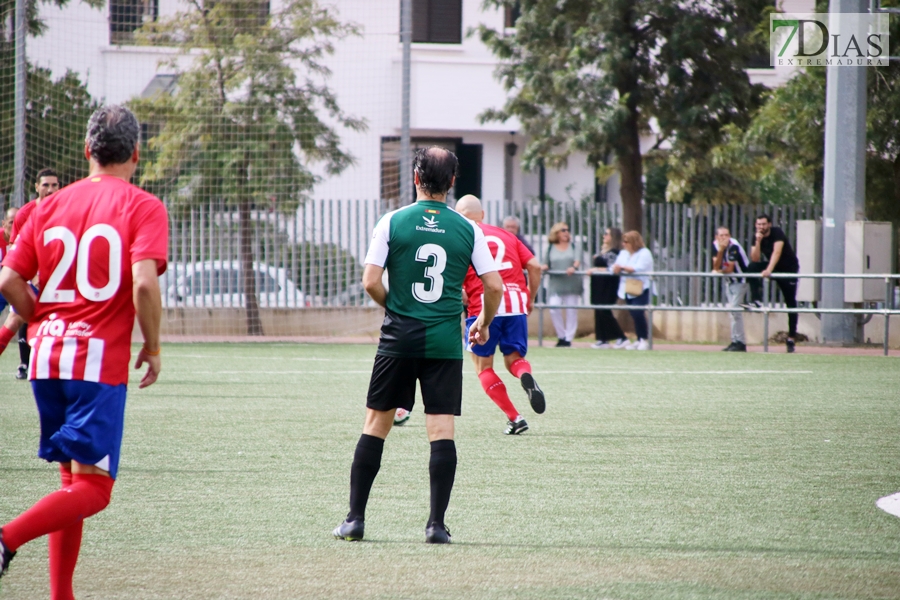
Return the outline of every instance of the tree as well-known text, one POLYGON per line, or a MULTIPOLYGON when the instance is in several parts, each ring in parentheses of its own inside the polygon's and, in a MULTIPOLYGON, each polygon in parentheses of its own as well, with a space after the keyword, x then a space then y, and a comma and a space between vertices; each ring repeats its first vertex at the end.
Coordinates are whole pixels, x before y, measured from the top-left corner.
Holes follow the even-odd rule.
MULTIPOLYGON (((55 80, 48 69, 28 65, 26 73, 26 131, 25 182, 33 181, 38 171, 45 167, 53 167, 59 174, 63 185, 87 175, 87 164, 83 156, 83 144, 85 128, 90 114, 99 106, 76 74, 70 71, 55 80)), ((14 136, 15 108, 14 84, 15 72, 15 42, 12 28, 0 28, 0 195, 8 197, 13 193, 15 140, 14 136)), ((39 16, 38 3, 32 0, 27 5, 27 31, 30 36, 38 36, 44 33, 45 27, 39 16)), ((15 0, 0 0, 0 17, 3 23, 14 23, 15 0)), ((94 7, 103 6, 103 0, 87 0, 88 4, 94 7)), ((53 0, 52 4, 59 7, 67 5, 67 0, 53 0)))
POLYGON ((181 54, 167 64, 179 77, 174 91, 131 103, 142 120, 161 127, 149 141, 149 155, 141 175, 141 183, 170 201, 172 207, 223 200, 238 210, 241 235, 240 246, 248 335, 262 335, 253 269, 252 211, 259 206, 292 212, 321 176, 312 171, 313 164, 329 175, 337 175, 354 161, 341 147, 335 125, 362 131, 366 123, 344 114, 326 81, 330 73, 322 58, 334 52, 333 41, 358 33, 355 26, 340 23, 331 9, 321 7, 316 0, 286 0, 277 13, 268 13, 268 2, 257 0, 189 0, 188 10, 145 26, 137 35, 139 42, 180 47, 181 54), (187 69, 180 65, 189 58, 193 60, 187 69))
MULTIPOLYGON (((641 203, 643 195, 643 167, 640 143, 641 136, 656 131, 656 148, 666 142, 683 156, 701 156, 721 140, 723 128, 730 124, 745 125, 759 104, 760 88, 751 85, 743 67, 759 52, 759 42, 751 40, 747 24, 761 20, 767 2, 726 0, 716 2, 668 0, 520 0, 521 13, 512 36, 483 26, 478 29, 482 40, 500 60, 497 76, 511 95, 503 108, 486 111, 482 119, 503 121, 515 116, 529 140, 522 159, 526 168, 533 169, 542 159, 549 167, 563 166, 572 152, 585 152, 588 162, 600 171, 611 155, 621 179, 624 228, 641 230, 641 203)), ((512 6, 514 0, 485 0, 488 7, 512 6)))

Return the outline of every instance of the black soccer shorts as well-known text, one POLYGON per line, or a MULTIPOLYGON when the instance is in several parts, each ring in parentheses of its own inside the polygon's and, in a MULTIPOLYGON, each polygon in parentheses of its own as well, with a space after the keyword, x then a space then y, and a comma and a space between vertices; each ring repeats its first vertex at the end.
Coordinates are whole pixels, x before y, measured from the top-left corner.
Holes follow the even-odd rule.
POLYGON ((430 359, 414 357, 393 357, 376 355, 369 386, 366 407, 374 410, 385 411, 401 408, 412 411, 415 401, 416 381, 420 382, 425 414, 446 414, 459 416, 461 412, 463 359, 430 359))

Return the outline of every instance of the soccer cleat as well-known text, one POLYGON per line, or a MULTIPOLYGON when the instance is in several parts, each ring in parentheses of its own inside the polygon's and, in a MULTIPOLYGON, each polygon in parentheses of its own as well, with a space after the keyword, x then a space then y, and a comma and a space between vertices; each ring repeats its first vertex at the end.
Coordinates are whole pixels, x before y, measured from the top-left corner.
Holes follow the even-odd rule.
POLYGON ((27 367, 26 365, 20 365, 17 370, 16 377, 17 380, 25 380, 28 378, 27 367))
POLYGON ((3 538, 2 529, 0 529, 0 579, 5 574, 11 561, 16 554, 16 552, 7 549, 3 542, 3 538))
POLYGON ((529 428, 527 422, 520 416, 514 421, 509 421, 506 428, 504 432, 505 435, 518 435, 528 430, 529 428))
POLYGON ((591 348, 596 349, 608 349, 613 347, 608 343, 603 341, 598 340, 593 345, 592 343, 591 348))
POLYGON ((631 346, 631 342, 626 338, 620 338, 613 346, 613 348, 618 349, 627 349, 631 346))
POLYGON ((395 414, 393 424, 399 426, 404 425, 410 418, 411 412, 405 409, 401 408, 397 408, 395 414))
POLYGON ((640 339, 629 349, 633 349, 641 351, 648 351, 650 348, 648 340, 644 339, 640 339))
POLYGON ((437 544, 447 544, 451 543, 451 535, 449 529, 444 524, 440 524, 435 522, 431 522, 426 527, 426 543, 437 544))
POLYGON ((357 519, 355 520, 346 520, 333 530, 333 536, 337 539, 348 541, 362 541, 364 534, 364 519, 357 519))
POLYGON ((795 341, 792 339, 787 339, 786 341, 786 345, 787 353, 794 353, 795 351, 795 341))
POLYGON ((521 385, 527 394, 531 405, 535 413, 540 414, 544 412, 546 407, 544 394, 535 381, 531 373, 526 372, 521 375, 520 381, 521 385))

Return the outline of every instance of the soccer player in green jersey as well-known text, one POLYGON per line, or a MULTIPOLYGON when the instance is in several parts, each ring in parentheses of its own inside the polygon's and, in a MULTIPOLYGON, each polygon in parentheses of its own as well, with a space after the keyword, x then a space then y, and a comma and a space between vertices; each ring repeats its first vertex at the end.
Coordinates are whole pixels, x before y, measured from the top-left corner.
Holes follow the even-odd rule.
POLYGON ((470 263, 484 284, 483 310, 470 328, 470 341, 481 344, 488 340, 490 325, 502 296, 502 281, 481 229, 446 205, 446 195, 454 183, 458 165, 457 156, 443 148, 433 147, 417 151, 413 170, 418 202, 384 215, 377 225, 365 261, 363 284, 369 295, 386 310, 368 392, 365 425, 355 450, 350 479, 350 510, 345 521, 332 532, 337 539, 356 541, 363 539, 365 510, 371 488, 380 467, 384 441, 391 429, 396 408, 413 409, 416 383, 420 383, 431 453, 429 466, 431 497, 430 515, 426 525, 426 543, 450 543, 450 533, 443 522, 455 478, 457 455, 454 440, 454 417, 461 413, 463 346, 461 330, 462 285, 470 263), (382 276, 387 270, 388 286, 384 287, 382 276))

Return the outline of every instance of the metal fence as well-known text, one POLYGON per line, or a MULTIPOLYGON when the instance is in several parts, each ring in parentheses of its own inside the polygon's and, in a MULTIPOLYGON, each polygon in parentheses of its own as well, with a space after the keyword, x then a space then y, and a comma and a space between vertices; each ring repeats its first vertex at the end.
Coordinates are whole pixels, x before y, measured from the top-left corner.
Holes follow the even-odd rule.
MULTIPOLYGON (((883 280, 885 284, 884 302, 876 302, 860 308, 824 308, 816 306, 789 308, 776 300, 772 290, 772 282, 763 285, 763 295, 762 306, 758 308, 742 308, 748 312, 763 314, 763 351, 768 353, 769 325, 769 313, 800 314, 838 314, 868 316, 884 315, 883 336, 883 350, 886 357, 889 352, 889 321, 891 316, 900 315, 895 298, 894 282, 900 280, 900 274, 836 274, 830 273, 808 274, 785 274, 773 273, 767 279, 852 279, 883 280)), ((655 300, 644 306, 584 304, 576 306, 562 305, 537 302, 534 307, 538 312, 538 343, 543 346, 544 309, 571 309, 644 310, 648 311, 648 320, 651 325, 648 330, 648 340, 651 350, 653 342, 652 318, 654 312, 735 312, 734 308, 726 306, 720 301, 695 305, 672 305, 664 302, 658 295, 655 300)), ((717 289, 733 276, 707 272, 652 271, 639 273, 650 278, 650 290, 655 290, 660 282, 673 279, 704 280, 710 288, 717 289)), ((760 273, 742 273, 741 278, 764 278, 760 273)), ((549 271, 544 274, 563 274, 565 271, 549 271)), ((578 275, 587 275, 584 271, 578 275)))
MULTIPOLYGON (((387 208, 386 200, 318 200, 307 202, 296 213, 286 214, 271 210, 253 211, 251 235, 260 306, 286 308, 310 306, 364 306, 370 302, 359 284, 371 230, 387 208)), ((236 211, 220 204, 208 204, 170 215, 170 269, 161 282, 164 306, 213 308, 243 305, 239 282, 241 232, 236 211)), ((644 207, 643 237, 654 256, 657 271, 709 271, 715 227, 729 225, 734 238, 747 245, 752 239, 756 214, 772 214, 773 222, 784 229, 792 243, 796 245, 796 220, 820 218, 822 208, 813 205, 785 206, 766 205, 693 207, 684 205, 652 204, 644 207)), ((567 221, 586 265, 599 250, 605 228, 622 226, 618 206, 592 202, 548 202, 543 206, 538 203, 514 206, 511 214, 520 220, 522 233, 543 263, 547 249, 547 233, 554 222, 567 221)), ((719 302, 722 297, 718 287, 708 280, 659 280, 660 302, 672 305, 696 305, 719 302)), ((485 201, 486 222, 500 226, 505 215, 503 201, 485 201)))

